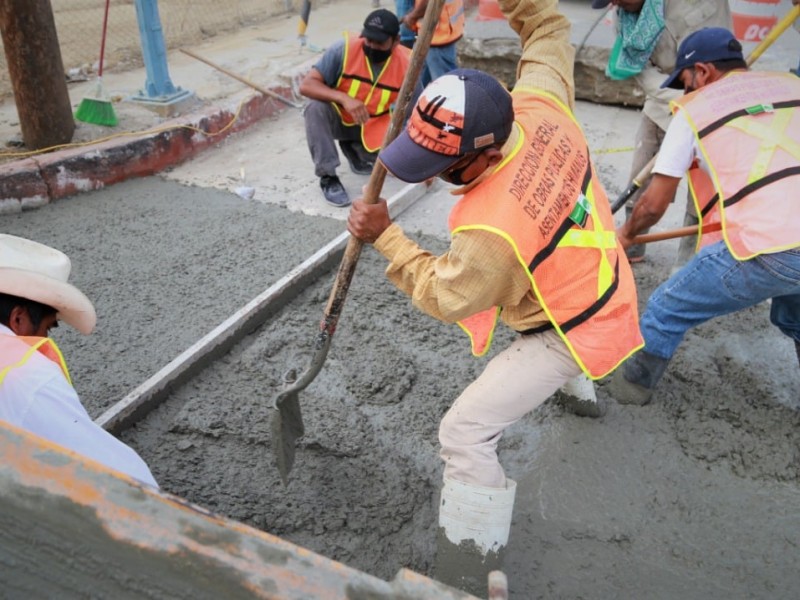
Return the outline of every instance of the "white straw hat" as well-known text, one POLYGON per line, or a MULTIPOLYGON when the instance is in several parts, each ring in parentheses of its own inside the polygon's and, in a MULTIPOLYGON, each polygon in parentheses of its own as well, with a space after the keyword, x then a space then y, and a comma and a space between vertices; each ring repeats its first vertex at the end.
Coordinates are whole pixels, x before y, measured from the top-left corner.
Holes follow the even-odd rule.
POLYGON ((70 259, 63 253, 51 247, 20 237, 0 233, 0 293, 8 294, 35 301, 58 310, 58 319, 70 325, 83 334, 90 334, 96 325, 96 313, 91 301, 78 289, 67 282, 71 269, 70 259))

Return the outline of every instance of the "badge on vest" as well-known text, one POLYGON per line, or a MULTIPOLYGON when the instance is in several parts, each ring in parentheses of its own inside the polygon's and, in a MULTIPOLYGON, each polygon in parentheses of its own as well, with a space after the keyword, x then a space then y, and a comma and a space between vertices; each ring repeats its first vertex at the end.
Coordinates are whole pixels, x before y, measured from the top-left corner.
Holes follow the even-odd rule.
POLYGON ((584 228, 588 217, 591 213, 591 205, 585 195, 581 194, 574 208, 570 214, 569 219, 582 228, 584 228))

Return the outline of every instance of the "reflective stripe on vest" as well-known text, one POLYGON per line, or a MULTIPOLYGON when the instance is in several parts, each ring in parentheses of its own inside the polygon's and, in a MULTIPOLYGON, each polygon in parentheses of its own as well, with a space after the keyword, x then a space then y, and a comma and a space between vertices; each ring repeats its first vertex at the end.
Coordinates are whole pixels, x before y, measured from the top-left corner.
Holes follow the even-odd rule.
MULTIPOLYGON (((613 219, 606 194, 594 174, 584 136, 568 108, 554 98, 536 90, 518 88, 514 90, 515 126, 520 132, 517 145, 496 168, 491 177, 466 193, 454 207, 449 219, 452 235, 471 229, 480 229, 497 234, 509 243, 529 277, 533 293, 581 369, 594 380, 604 377, 643 345, 638 323, 636 290, 631 269, 615 236, 613 219)), ((458 323, 470 335, 474 354, 481 355, 488 351, 500 309, 495 306, 458 323)))
POLYGON ((800 178, 800 80, 791 74, 744 72, 730 72, 722 79, 672 102, 673 111, 683 110, 708 166, 709 174, 697 168, 689 170, 690 185, 698 212, 702 217, 701 246, 724 239, 732 255, 739 260, 746 260, 760 254, 780 251, 800 246, 800 227, 795 197, 800 178), (714 234, 703 234, 702 229, 713 223, 721 223, 721 232, 714 234))
POLYGON ((16 368, 24 366, 37 351, 60 367, 70 385, 72 384, 66 363, 60 350, 52 339, 45 337, 31 337, 0 334, 0 386, 9 372, 16 368))
MULTIPOLYGON (((464 30, 465 23, 464 4, 463 0, 446 0, 439 17, 430 45, 433 46, 443 46, 456 41, 462 37, 464 30)), ((415 24, 414 31, 419 32, 421 20, 415 24)), ((416 7, 420 4, 420 0, 415 0, 416 7)))
MULTIPOLYGON (((360 127, 362 144, 367 151, 374 152, 380 149, 391 122, 391 112, 409 65, 410 50, 400 44, 395 45, 392 54, 384 63, 380 73, 375 78, 369 61, 363 51, 363 40, 355 34, 345 33, 345 42, 342 72, 335 87, 351 97, 361 100, 365 105, 370 116, 366 123, 360 127)), ((345 126, 358 126, 352 116, 336 103, 331 103, 345 126)))

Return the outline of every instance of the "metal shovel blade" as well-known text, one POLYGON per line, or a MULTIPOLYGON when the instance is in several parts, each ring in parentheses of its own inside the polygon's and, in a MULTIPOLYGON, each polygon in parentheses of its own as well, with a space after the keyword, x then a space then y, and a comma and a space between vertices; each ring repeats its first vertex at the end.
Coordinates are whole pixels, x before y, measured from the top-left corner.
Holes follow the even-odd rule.
POLYGON ((296 379, 296 372, 292 369, 284 377, 285 391, 279 395, 275 402, 275 410, 272 421, 272 438, 273 452, 276 459, 276 464, 284 484, 288 484, 288 475, 294 463, 297 438, 304 436, 304 428, 299 401, 299 390, 293 389, 296 379))

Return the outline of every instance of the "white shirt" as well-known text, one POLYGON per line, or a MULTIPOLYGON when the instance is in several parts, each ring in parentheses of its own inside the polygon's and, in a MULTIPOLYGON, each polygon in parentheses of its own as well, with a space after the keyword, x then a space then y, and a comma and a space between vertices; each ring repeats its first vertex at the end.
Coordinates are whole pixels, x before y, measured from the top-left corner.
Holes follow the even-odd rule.
MULTIPOLYGON (((23 366, 10 370, 0 385, 0 419, 53 442, 111 468, 122 472, 147 485, 159 487, 146 464, 136 452, 95 423, 81 403, 75 390, 68 382, 59 365, 36 351, 23 366)), ((16 335, 9 329, 0 323, 0 335, 16 335)))
POLYGON ((698 149, 696 138, 691 128, 683 110, 679 110, 673 117, 668 127, 658 153, 652 172, 673 177, 682 178, 689 169, 696 156, 699 160, 699 166, 708 173, 708 167, 698 149))

